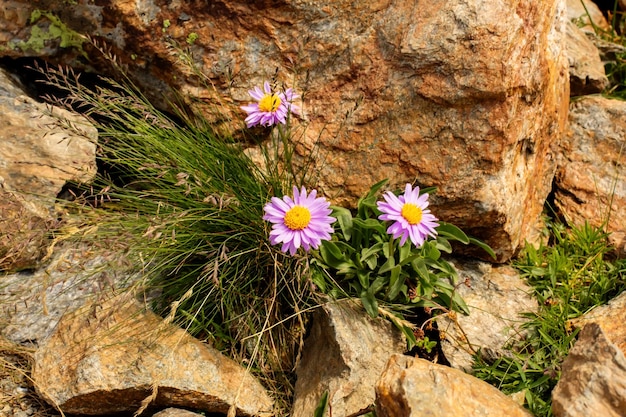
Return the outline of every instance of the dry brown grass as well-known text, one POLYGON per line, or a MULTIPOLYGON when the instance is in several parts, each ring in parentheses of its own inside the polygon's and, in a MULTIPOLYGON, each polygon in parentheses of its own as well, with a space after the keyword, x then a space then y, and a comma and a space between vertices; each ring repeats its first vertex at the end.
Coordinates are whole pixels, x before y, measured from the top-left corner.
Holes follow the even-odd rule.
POLYGON ((61 415, 58 411, 41 399, 36 393, 30 377, 33 356, 35 349, 21 346, 0 337, 0 417, 57 417, 61 415))

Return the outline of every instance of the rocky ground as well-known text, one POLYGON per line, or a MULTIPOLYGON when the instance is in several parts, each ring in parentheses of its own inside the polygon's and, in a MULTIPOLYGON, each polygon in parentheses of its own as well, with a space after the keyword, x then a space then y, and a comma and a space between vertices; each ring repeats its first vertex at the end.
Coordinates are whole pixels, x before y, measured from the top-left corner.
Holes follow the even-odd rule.
MULTIPOLYGON (((95 129, 87 127, 93 140, 67 139, 65 133, 47 129, 46 106, 28 95, 26 88, 18 83, 19 74, 1 70, 0 79, 0 137, 5 145, 0 148, 0 268, 7 272, 0 281, 0 417, 55 416, 62 415, 51 403, 61 398, 74 412, 92 407, 110 410, 123 401, 116 397, 100 397, 74 383, 59 387, 57 380, 49 381, 68 349, 85 349, 81 354, 90 359, 73 370, 92 385, 105 379, 91 363, 103 363, 98 343, 110 335, 98 333, 100 325, 106 328, 115 317, 100 314, 98 310, 118 288, 128 285, 128 277, 102 267, 118 254, 99 248, 64 245, 61 233, 53 202, 67 181, 89 182, 95 174, 95 129), (80 346, 64 346, 67 340, 75 341, 78 327, 83 333, 80 346), (73 318, 71 312, 90 307, 93 313, 73 318), (48 231, 55 230, 58 241, 49 241, 48 231), (34 188, 40 192, 36 199, 27 196, 34 188), (47 340, 46 351, 36 349, 47 340), (31 378, 39 378, 37 391, 31 378), (38 359, 39 373, 32 371, 38 359), (92 340, 84 334, 101 336, 92 340)), ((511 407, 511 415, 525 415, 519 404, 479 381, 456 371, 468 368, 472 352, 481 348, 498 349, 513 337, 519 337, 519 312, 533 310, 535 301, 526 295, 529 290, 512 267, 476 262, 465 263, 455 263, 463 280, 469 284, 461 289, 473 313, 468 317, 443 319, 438 323, 447 336, 440 347, 452 369, 401 356, 403 342, 396 339, 387 322, 371 322, 337 304, 319 310, 312 330, 320 339, 311 339, 302 356, 309 359, 299 367, 300 378, 294 410, 308 417, 325 387, 332 391, 335 410, 351 415, 363 405, 377 403, 381 410, 403 400, 419 402, 413 407, 435 404, 439 410, 448 410, 436 400, 450 397, 471 387, 484 404, 504 404, 492 412, 502 414, 502 407, 511 407), (389 387, 411 386, 441 372, 453 382, 452 386, 407 399, 389 387), (380 335, 389 331, 388 341, 380 335), (344 370, 338 377, 334 369, 344 370)), ((568 125, 554 160, 543 162, 555 165, 555 177, 540 180, 554 189, 555 205, 573 222, 592 220, 600 224, 607 202, 614 209, 608 225, 618 251, 626 251, 626 175, 615 175, 615 167, 623 166, 621 146, 626 135, 626 107, 624 103, 597 95, 608 83, 602 64, 607 45, 572 23, 566 23, 570 94, 576 97, 569 107, 568 125)), ((625 302, 623 296, 593 321, 603 328, 589 327, 565 369, 570 375, 556 392, 561 416, 586 416, 562 411, 579 398, 591 397, 623 407, 625 339, 623 326, 625 302), (611 390, 602 385, 575 386, 578 381, 612 381, 611 390), (600 340, 607 358, 594 352, 594 340, 600 340)), ((175 352, 175 356, 190 361, 176 365, 178 382, 175 394, 161 396, 162 408, 183 404, 198 409, 209 403, 219 403, 213 410, 223 417, 226 404, 232 404, 231 390, 215 401, 213 385, 182 394, 185 378, 217 361, 227 370, 232 364, 199 342, 180 336, 175 344, 141 340, 141 333, 126 339, 141 342, 133 351, 118 349, 110 357, 136 354, 139 359, 155 354, 150 360, 136 362, 134 367, 107 365, 115 372, 103 392, 123 392, 122 397, 143 399, 153 371, 175 352), (176 351, 182 338, 187 341, 186 348, 196 355, 176 351), (114 380, 114 375, 134 383, 126 386, 114 380)), ((25 2, 11 1, 3 12, 10 26, 25 25, 29 18, 20 11, 25 2)), ((134 312, 139 328, 157 329, 168 324, 143 310, 134 312)), ((525 219, 526 198, 505 218, 525 219)), ((377 118, 378 104, 372 99, 364 123, 377 118)), ((580 16, 578 0, 568 4, 568 20, 580 16)), ((247 399, 251 409, 265 401, 265 391, 259 390, 257 398, 247 399)), ((524 158, 540 152, 523 139, 524 158)), ((459 416, 472 405, 455 396, 459 416)), ((515 234, 515 246, 523 240, 507 226, 503 235, 507 241, 515 234)), ((159 415, 173 417, 191 414, 171 408, 159 415)), ((514 186, 520 182, 516 177, 510 181, 510 195, 523 195, 514 186)), ((530 191, 536 189, 532 172, 523 182, 530 191)), ((531 202, 536 215, 544 202, 544 196, 531 202)), ((436 100, 449 89, 428 90, 436 100)), ((361 39, 368 48, 377 45, 368 35, 361 39)), ((509 257, 515 249, 509 245, 501 252, 509 257)), ((533 156, 541 166, 545 154, 533 156)), ((345 93, 333 86, 332 96, 345 93)), ((446 58, 458 55, 443 49, 446 58)), ((485 74, 472 74, 473 83, 485 74)), ((515 120, 529 119, 528 115, 516 115, 515 120)), ((469 221, 479 224, 485 220, 479 217, 469 221)), ((320 64, 320 74, 331 70, 320 64)), ((493 143, 481 137, 477 144, 493 143)), ((354 130, 354 136, 364 136, 362 131, 354 130)), ((536 39, 536 33, 529 31, 530 40, 536 39)), ((560 141, 549 136, 543 142, 560 141)), ((603 415, 612 416, 610 406, 603 415)), ((539 106, 533 116, 544 112, 539 106)), ((386 72, 379 79, 387 82, 386 72)), ((474 207, 473 201, 461 205, 474 207)), ((129 414, 133 404, 124 409, 129 414)))

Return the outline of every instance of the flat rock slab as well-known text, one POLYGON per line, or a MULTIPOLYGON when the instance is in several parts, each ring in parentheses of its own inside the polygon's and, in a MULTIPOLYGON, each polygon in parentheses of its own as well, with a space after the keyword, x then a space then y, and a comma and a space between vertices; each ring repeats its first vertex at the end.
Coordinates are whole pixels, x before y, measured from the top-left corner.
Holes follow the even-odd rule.
POLYGON ((458 291, 468 305, 470 313, 467 317, 458 313, 453 320, 444 315, 437 317, 438 327, 443 336, 442 349, 446 358, 452 367, 468 371, 472 368, 473 354, 480 352, 485 355, 498 355, 502 348, 510 342, 521 339, 523 335, 521 327, 522 321, 521 313, 536 311, 538 307, 535 299, 531 296, 532 290, 520 277, 518 272, 510 266, 495 266, 482 262, 454 262, 460 278, 467 283, 458 286, 458 291))
POLYGON ((35 354, 32 375, 38 394, 52 404, 57 404, 65 413, 94 415, 137 411, 145 400, 152 396, 150 404, 163 407, 181 407, 209 412, 227 413, 231 406, 235 406, 237 416, 255 416, 272 415, 273 402, 261 384, 240 365, 149 311, 128 294, 123 294, 106 301, 91 305, 65 315, 59 323, 56 330, 40 347, 35 354))
POLYGON ((449 417, 453 416, 508 417, 531 417, 531 414, 513 400, 491 385, 461 371, 420 359, 401 355, 393 355, 390 360, 376 387, 376 412, 378 417, 449 417))

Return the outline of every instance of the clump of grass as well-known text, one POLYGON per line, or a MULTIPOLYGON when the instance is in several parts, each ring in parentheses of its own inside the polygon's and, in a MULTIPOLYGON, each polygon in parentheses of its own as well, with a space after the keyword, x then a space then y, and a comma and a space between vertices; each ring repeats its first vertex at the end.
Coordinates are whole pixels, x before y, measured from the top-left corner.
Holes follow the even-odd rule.
POLYGON ((36 394, 33 386, 33 382, 30 377, 32 366, 32 357, 35 349, 18 345, 0 336, 0 404, 6 409, 0 408, 0 414, 7 409, 15 411, 20 410, 24 413, 36 417, 55 417, 60 415, 64 417, 62 411, 46 403, 40 398, 36 394))
MULTIPOLYGON (((71 70, 45 68, 47 83, 64 93, 64 98, 55 103, 78 109, 99 129, 99 160, 103 169, 96 183, 78 192, 72 207, 83 215, 87 212, 97 212, 98 231, 90 235, 93 240, 118 239, 126 242, 132 258, 145 274, 144 290, 156 295, 152 308, 164 316, 173 315, 178 325, 254 370, 269 386, 276 393, 288 396, 291 391, 292 372, 305 324, 304 311, 314 305, 312 288, 308 279, 309 264, 305 256, 286 256, 268 243, 268 225, 262 219, 264 206, 272 195, 281 195, 293 185, 300 185, 304 178, 275 163, 290 158, 289 150, 279 146, 289 128, 272 131, 259 129, 260 137, 249 138, 261 144, 267 165, 258 167, 245 153, 245 143, 216 132, 202 116, 185 111, 172 115, 157 109, 131 85, 105 79, 94 89, 85 88, 71 70)), ((287 398, 277 398, 286 404, 287 398)))
POLYGON ((532 287, 539 304, 538 312, 525 314, 527 322, 522 326, 529 332, 524 341, 509 347, 509 354, 489 363, 477 355, 474 370, 476 376, 494 385, 506 393, 525 391, 526 405, 535 416, 551 416, 551 392, 559 379, 561 365, 575 341, 579 329, 571 327, 571 320, 580 316, 594 307, 605 303, 626 289, 626 259, 611 260, 612 249, 607 240, 608 235, 600 228, 587 225, 568 229, 562 224, 553 222, 548 224, 552 245, 542 245, 538 248, 528 245, 515 266, 532 287))

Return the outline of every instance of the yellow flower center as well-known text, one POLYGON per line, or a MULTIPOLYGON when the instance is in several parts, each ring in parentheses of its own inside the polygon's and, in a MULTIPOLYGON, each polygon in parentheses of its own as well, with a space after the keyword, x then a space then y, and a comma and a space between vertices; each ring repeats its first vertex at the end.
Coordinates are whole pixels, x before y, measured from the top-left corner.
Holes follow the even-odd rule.
POLYGON ((265 94, 259 102, 259 110, 263 112, 274 112, 278 109, 281 104, 281 98, 276 94, 265 94))
POLYGON ((420 223, 422 219, 422 211, 419 207, 414 204, 410 203, 405 203, 402 208, 401 214, 407 221, 411 225, 415 225, 420 223))
POLYGON ((311 213, 308 208, 301 206, 293 206, 285 215, 284 219, 284 223, 289 229, 294 230, 302 230, 307 227, 310 222, 311 218, 311 213))

